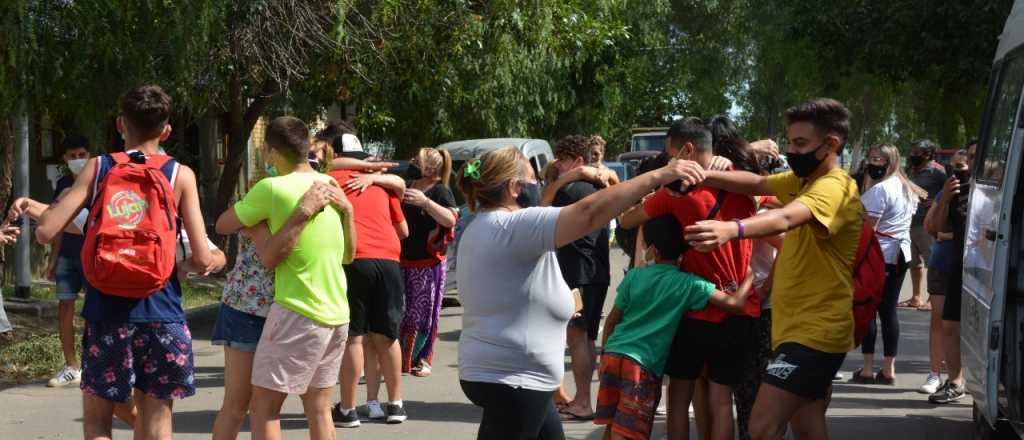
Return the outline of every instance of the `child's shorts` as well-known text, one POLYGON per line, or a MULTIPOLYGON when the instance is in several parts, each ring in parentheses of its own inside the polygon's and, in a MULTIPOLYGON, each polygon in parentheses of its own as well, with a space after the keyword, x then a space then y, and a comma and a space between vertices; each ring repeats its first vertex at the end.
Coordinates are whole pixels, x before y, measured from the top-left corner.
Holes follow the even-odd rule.
POLYGON ((82 375, 80 387, 85 392, 107 400, 124 403, 131 399, 133 387, 151 397, 162 400, 180 399, 195 394, 192 344, 191 335, 185 323, 100 323, 87 323, 82 338, 82 375))
POLYGON ((662 382, 660 378, 628 356, 616 353, 604 353, 601 358, 600 385, 594 422, 598 425, 609 425, 614 432, 628 439, 646 439, 650 437, 656 411, 661 396, 662 382))

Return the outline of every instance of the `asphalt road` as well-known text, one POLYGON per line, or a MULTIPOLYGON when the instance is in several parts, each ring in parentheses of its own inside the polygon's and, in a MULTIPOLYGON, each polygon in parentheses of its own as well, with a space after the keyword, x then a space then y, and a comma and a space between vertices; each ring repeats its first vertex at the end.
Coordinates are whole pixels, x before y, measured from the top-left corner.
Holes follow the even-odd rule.
MULTIPOLYGON (((915 392, 928 372, 927 343, 928 313, 901 309, 901 352, 897 362, 898 384, 894 387, 853 385, 837 383, 828 417, 828 424, 831 438, 856 440, 879 439, 969 439, 971 431, 971 402, 969 398, 956 404, 940 407, 929 404, 925 395, 915 392)), ((359 429, 339 429, 338 438, 388 439, 474 439, 481 412, 463 396, 458 384, 456 362, 462 309, 448 308, 443 310, 433 376, 427 378, 403 377, 404 399, 411 420, 399 426, 365 422, 359 429)), ((8 389, 0 392, 0 440, 81 438, 81 418, 80 393, 77 389, 48 389, 42 383, 8 389)), ((197 396, 175 403, 174 426, 175 439, 207 439, 222 398, 222 350, 209 344, 209 322, 193 324, 195 360, 197 365, 197 396)), ((287 439, 309 438, 298 397, 291 397, 286 402, 282 424, 287 439)), ((591 423, 565 423, 568 439, 600 439, 601 431, 591 423)), ((848 355, 842 370, 847 377, 862 364, 860 354, 848 355)), ((620 253, 615 257, 613 286, 618 283, 625 258, 620 253)), ((123 424, 115 429, 115 438, 129 438, 132 434, 123 424)), ((660 438, 664 428, 664 420, 660 418, 656 422, 654 439, 660 438)), ((909 296, 909 275, 903 296, 909 296)), ((244 426, 241 438, 247 438, 248 427, 244 426)), ((612 290, 607 303, 609 309, 614 297, 612 290)), ((597 380, 592 385, 596 397, 597 380)))

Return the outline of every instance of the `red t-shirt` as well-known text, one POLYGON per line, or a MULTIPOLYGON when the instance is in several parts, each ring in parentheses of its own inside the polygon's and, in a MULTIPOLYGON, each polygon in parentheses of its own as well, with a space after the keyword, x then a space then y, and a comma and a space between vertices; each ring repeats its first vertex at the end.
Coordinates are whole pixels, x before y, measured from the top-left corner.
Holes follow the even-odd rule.
MULTIPOLYGON (((401 245, 399 238, 394 226, 405 220, 401 207, 401 200, 385 189, 376 186, 372 186, 361 192, 347 189, 346 194, 353 207, 356 232, 356 246, 355 259, 379 259, 395 261, 400 261, 401 245)), ((356 172, 349 170, 339 170, 328 173, 343 187, 356 172)))
MULTIPOLYGON (((736 291, 748 272, 752 253, 752 242, 748 240, 734 240, 707 254, 690 248, 684 253, 681 266, 682 270, 702 277, 715 284, 718 289, 730 294, 736 291)), ((687 194, 674 194, 665 189, 660 189, 642 205, 647 215, 652 218, 672 213, 684 228, 697 222, 706 220, 714 205, 718 189, 700 187, 687 194)), ((754 202, 750 197, 733 193, 726 193, 715 219, 727 221, 735 219, 744 219, 757 213, 754 202)), ((687 313, 687 317, 716 323, 723 321, 730 315, 709 303, 703 310, 687 313)), ((760 300, 756 294, 751 294, 745 303, 744 314, 753 317, 760 317, 760 300)))

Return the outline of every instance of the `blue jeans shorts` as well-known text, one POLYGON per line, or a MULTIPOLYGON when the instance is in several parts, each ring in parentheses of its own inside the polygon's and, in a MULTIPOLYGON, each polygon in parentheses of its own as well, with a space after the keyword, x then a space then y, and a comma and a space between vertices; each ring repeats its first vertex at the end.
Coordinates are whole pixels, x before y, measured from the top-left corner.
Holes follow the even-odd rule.
POLYGON ((255 352, 265 324, 266 318, 240 311, 222 303, 219 308, 218 315, 211 340, 211 344, 229 347, 244 352, 255 352))
POLYGON ((58 256, 55 267, 56 277, 56 298, 61 301, 72 300, 76 300, 80 291, 84 289, 86 283, 82 267, 80 258, 62 256, 58 256))

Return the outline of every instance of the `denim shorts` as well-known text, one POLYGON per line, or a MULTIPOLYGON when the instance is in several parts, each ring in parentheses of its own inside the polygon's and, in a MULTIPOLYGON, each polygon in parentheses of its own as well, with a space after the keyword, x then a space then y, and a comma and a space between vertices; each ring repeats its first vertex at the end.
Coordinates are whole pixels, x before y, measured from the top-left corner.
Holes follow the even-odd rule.
POLYGON ((59 300, 76 300, 80 291, 84 289, 86 283, 82 267, 80 258, 74 257, 58 256, 55 267, 56 277, 56 298, 59 300))
POLYGON ((266 318, 242 312, 222 303, 219 308, 218 315, 211 340, 211 344, 226 346, 244 352, 255 352, 265 324, 266 318))

